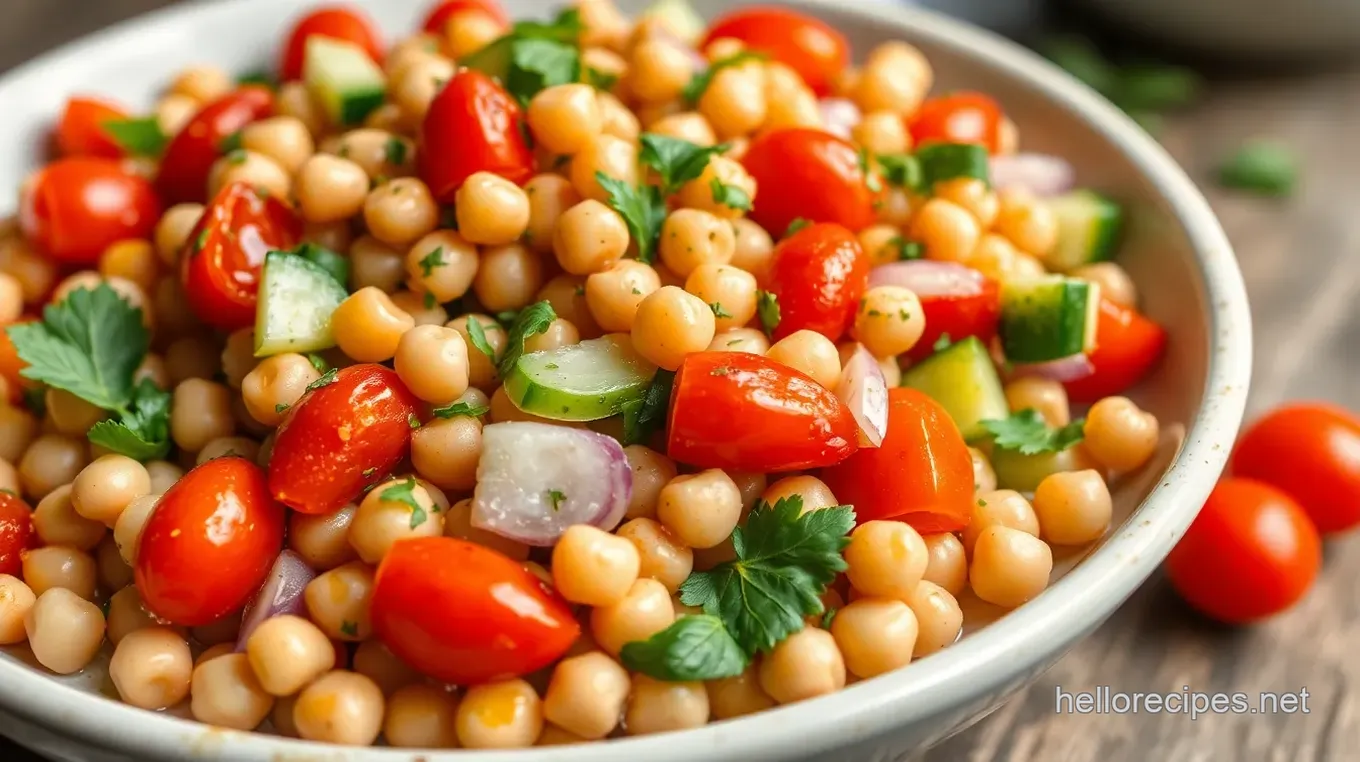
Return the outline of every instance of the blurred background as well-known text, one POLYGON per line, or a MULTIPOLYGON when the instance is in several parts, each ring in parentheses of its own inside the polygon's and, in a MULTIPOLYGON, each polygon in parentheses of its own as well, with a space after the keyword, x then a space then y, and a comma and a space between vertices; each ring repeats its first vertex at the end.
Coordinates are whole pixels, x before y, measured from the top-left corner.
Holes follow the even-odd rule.
MULTIPOLYGON (((1253 306, 1256 361, 1249 418, 1284 399, 1323 399, 1360 409, 1360 311, 1352 308, 1360 299, 1360 152, 1354 146, 1354 125, 1360 122, 1360 68, 1345 57, 1360 39, 1360 3, 1349 0, 1196 0, 924 0, 920 3, 989 27, 1034 47, 1107 95, 1148 128, 1204 189, 1235 245, 1253 306)), ((1325 548, 1325 571, 1301 606, 1250 630, 1218 627, 1188 610, 1157 575, 1109 622, 1027 691, 992 716, 924 756, 926 762, 1044 760, 1120 762, 1150 760, 1350 761, 1360 753, 1360 664, 1351 655, 1360 637, 1360 600, 1353 581, 1360 573, 1360 544, 1332 542, 1325 548), (1184 715, 1055 715, 1055 690, 1090 691, 1099 686, 1134 691, 1278 692, 1308 690, 1309 712, 1289 715, 1210 715, 1192 721, 1184 715)), ((0 73, 73 38, 176 0, 0 0, 0 73)), ((0 761, 36 762, 36 758, 0 738, 0 761)))

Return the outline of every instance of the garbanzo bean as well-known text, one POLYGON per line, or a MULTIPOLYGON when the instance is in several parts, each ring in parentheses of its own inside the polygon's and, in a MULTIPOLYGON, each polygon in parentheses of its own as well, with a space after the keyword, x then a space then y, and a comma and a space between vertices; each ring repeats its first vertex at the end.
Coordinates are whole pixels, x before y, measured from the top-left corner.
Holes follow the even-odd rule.
POLYGON ((8 238, 0 237, 0 270, 19 281, 25 302, 35 303, 44 299, 49 293, 58 277, 57 265, 45 255, 35 250, 33 246, 20 237, 8 238))
POLYGON ((296 174, 295 183, 295 193, 303 216, 308 222, 319 223, 345 220, 358 214, 363 210, 369 191, 370 180, 363 168, 354 162, 344 158, 327 154, 315 154, 304 160, 296 174))
POLYGON ((183 128, 199 109, 200 105, 198 101, 186 95, 178 94, 168 94, 156 102, 154 113, 162 133, 168 136, 174 136, 183 128))
POLYGON ((25 495, 35 500, 40 500, 60 486, 70 484, 89 461, 88 448, 84 441, 57 434, 43 434, 31 443, 18 464, 19 479, 25 495))
POLYGON ((289 547, 300 555, 311 568, 323 571, 335 568, 358 557, 347 537, 358 506, 352 503, 331 514, 306 514, 295 512, 290 513, 287 536, 289 547))
POLYGON ((719 544, 729 537, 739 520, 742 509, 741 495, 732 479, 720 469, 710 469, 699 473, 674 477, 661 491, 657 505, 657 519, 684 544, 693 548, 709 548, 719 544))
POLYGON ((483 250, 480 266, 473 284, 473 290, 482 306, 489 311, 500 312, 520 309, 530 304, 545 279, 541 261, 537 254, 518 242, 504 245, 488 247, 483 250))
POLYGON ((66 484, 52 490, 39 501, 32 514, 33 531, 46 545, 63 545, 85 551, 93 549, 100 541, 106 527, 102 521, 85 517, 76 512, 72 499, 73 488, 71 484, 66 484))
POLYGON ((455 727, 458 702, 456 695, 439 687, 418 684, 403 687, 391 694, 387 700, 386 713, 383 723, 383 736, 389 745, 401 748, 454 748, 458 745, 455 727))
POLYGON ((590 615, 590 631, 599 647, 616 658, 623 645, 629 642, 646 639, 669 626, 675 617, 669 593, 664 585, 656 580, 641 578, 635 581, 625 597, 615 604, 593 608, 590 615))
POLYGON ((1159 437, 1159 424, 1154 414, 1140 410, 1135 403, 1124 397, 1108 397, 1099 401, 1089 409, 1083 428, 1085 436, 1084 447, 1099 463, 1116 472, 1127 472, 1142 466, 1155 453, 1159 437))
POLYGON ((677 113, 661 118, 649 126, 648 133, 684 140, 699 146, 713 146, 717 141, 716 136, 711 126, 703 115, 691 111, 677 113))
POLYGON ((529 220, 523 237, 524 243, 540 253, 547 253, 553 251, 553 236, 558 220, 565 210, 579 203, 582 199, 566 177, 553 173, 546 173, 535 176, 525 184, 524 191, 529 201, 529 220))
POLYGON ((970 584, 975 594, 983 600, 1005 608, 1014 608, 1032 599, 1047 587, 1053 564, 1051 549, 1044 541, 1030 534, 998 524, 992 524, 978 534, 969 571, 970 584))
POLYGON ((231 410, 232 391, 224 385, 192 377, 179 384, 173 392, 170 420, 171 436, 177 446, 188 452, 198 452, 211 440, 232 435, 235 430, 235 422, 231 410))
POLYGON ((739 676, 711 681, 706 684, 712 717, 719 720, 730 719, 751 714, 772 708, 776 703, 761 688, 756 666, 750 666, 739 676))
POLYGON ((444 83, 453 77, 455 70, 453 62, 440 56, 432 56, 413 62, 406 66, 389 81, 389 99, 392 104, 396 105, 403 119, 416 123, 424 119, 434 98, 444 83))
POLYGON ((675 286, 665 286, 645 297, 639 305, 634 318, 631 337, 634 348, 651 362, 667 370, 676 370, 688 353, 700 351, 707 347, 715 334, 715 319, 712 309, 698 298, 675 286))
POLYGON ((490 172, 477 172, 468 177, 457 191, 456 208, 459 234, 469 242, 487 245, 507 244, 518 239, 527 228, 529 220, 529 203, 527 195, 518 185, 490 172))
POLYGON ((623 449, 632 470, 633 487, 625 518, 631 519, 643 517, 650 518, 655 515, 656 506, 661 490, 677 473, 677 467, 674 461, 665 455, 642 445, 631 445, 623 449))
MULTIPOLYGON (((364 235, 356 239, 350 247, 350 287, 354 290, 371 287, 390 293, 395 291, 407 274, 405 253, 368 235, 364 235)), ((471 274, 467 278, 470 286, 471 274)))
POLYGON ((929 63, 920 51, 907 43, 895 41, 881 44, 872 50, 860 71, 852 92, 857 105, 866 113, 883 110, 902 115, 911 114, 917 109, 932 85, 933 73, 929 63))
POLYGON ((634 142, 638 140, 641 129, 637 116, 611 93, 603 92, 597 92, 597 99, 601 113, 602 134, 612 136, 630 142, 634 142))
POLYGON ((504 24, 490 14, 479 10, 474 9, 456 12, 450 16, 445 26, 445 43, 449 54, 455 58, 462 58, 480 50, 505 32, 504 24))
POLYGON ((802 372, 827 389, 834 389, 841 378, 841 363, 836 345, 820 333, 809 330, 799 330, 774 343, 766 353, 767 357, 802 372))
POLYGON ((265 691, 256 678, 245 653, 231 653, 198 664, 192 671, 190 689, 191 702, 190 709, 193 717, 201 722, 244 731, 253 730, 269 715, 275 698, 265 691))
POLYGON ((101 522, 110 527, 114 526, 120 514, 134 500, 150 493, 150 478, 145 468, 135 460, 119 454, 111 454, 100 457, 82 470, 74 482, 71 494, 71 502, 76 513, 88 519, 101 522))
POLYGON ((90 663, 96 654, 103 640, 105 628, 104 618, 98 606, 66 588, 51 588, 39 595, 25 617, 25 629, 29 646, 38 662, 51 671, 63 675, 78 672, 90 663))
POLYGON ((770 344, 764 333, 758 329, 746 328, 735 328, 730 330, 715 334, 707 349, 711 351, 742 352, 763 355, 769 350, 770 344))
POLYGON ((487 344, 493 351, 494 356, 499 358, 508 341, 508 336, 504 328, 496 321, 484 314, 468 314, 451 320, 447 325, 462 334, 469 347, 469 384, 484 391, 493 389, 498 377, 494 361, 472 342, 467 331, 467 323, 470 318, 477 320, 487 344))
POLYGON ((482 449, 482 425, 475 417, 457 416, 452 418, 431 420, 412 433, 412 463, 417 473, 442 489, 453 490, 471 490, 475 484, 477 463, 482 449))
POLYGON ((276 114, 294 117, 304 124, 314 137, 321 135, 326 129, 326 119, 321 109, 314 101, 303 83, 299 81, 281 83, 275 101, 276 114))
POLYGON ((561 214, 553 234, 553 249, 558 262, 569 274, 586 275, 606 270, 624 254, 629 244, 629 233, 621 215, 596 199, 588 199, 571 207, 561 214))
POLYGON ((220 364, 222 344, 215 340, 205 341, 200 338, 186 337, 175 341, 165 350, 164 363, 172 384, 178 384, 189 379, 209 380, 216 376, 221 369, 220 364))
POLYGON ((936 183, 933 190, 936 197, 946 199, 967 210, 977 219, 983 230, 990 228, 996 220, 999 208, 998 196, 985 181, 974 178, 956 178, 936 183))
POLYGON ((1070 420, 1070 411, 1066 390, 1061 383, 1049 379, 1033 376, 1027 376, 1015 380, 1005 385, 1005 394, 1009 408, 1014 412, 1030 409, 1036 410, 1050 427, 1059 427, 1067 425, 1070 420))
POLYGON ((141 532, 160 498, 160 493, 153 493, 132 500, 119 515, 113 529, 113 538, 125 563, 130 565, 135 564, 141 532))
MULTIPOLYGON (((178 275, 163 275, 156 283, 154 298, 154 313, 159 317, 158 339, 165 341, 184 336, 202 328, 202 324, 193 312, 187 295, 178 275)), ((215 342, 204 342, 200 339, 199 343, 210 344, 215 342)), ((169 347, 164 352, 169 357, 169 347)))
POLYGON ((669 593, 675 594, 679 587, 689 576, 694 566, 694 552, 660 523, 650 518, 635 518, 617 529, 617 536, 631 542, 637 549, 639 560, 639 576, 654 579, 665 585, 669 593))
POLYGON ((779 643, 760 663, 758 670, 760 684, 764 692, 780 704, 787 704, 834 692, 844 687, 846 682, 846 669, 844 660, 831 632, 813 627, 806 627, 779 643))
POLYGON ((377 485, 363 498, 349 528, 349 540, 363 561, 376 566, 397 541, 408 538, 441 536, 443 529, 443 517, 427 491, 411 477, 400 479, 393 478, 377 485))
POLYGON ((381 731, 385 702, 381 691, 373 681, 363 675, 335 669, 310 684, 298 695, 293 714, 294 723, 300 737, 307 740, 355 746, 365 746, 373 744, 381 731))
POLYGON ((235 183, 244 183, 258 192, 262 191, 278 198, 289 198, 292 190, 292 181, 289 173, 269 156, 242 148, 230 152, 215 161, 210 170, 208 180, 208 195, 213 198, 222 188, 235 183))
POLYGON ((543 704, 533 687, 523 680, 512 679, 470 687, 458 708, 456 719, 456 730, 460 744, 466 748, 526 748, 533 745, 543 728, 543 704))
POLYGON ((759 63, 730 66, 719 69, 701 95, 697 104, 698 111, 705 116, 719 137, 725 139, 747 134, 758 128, 765 121, 768 105, 766 94, 763 68, 759 63))
POLYGON ((655 270, 647 264, 631 259, 615 261, 608 269, 588 275, 585 285, 585 300, 591 314, 602 329, 609 332, 625 332, 630 330, 639 306, 643 299, 660 288, 660 280, 655 270))
POLYGON ((710 711, 707 692, 701 682, 669 682, 657 680, 637 673, 633 678, 631 691, 628 697, 624 720, 628 735, 643 735, 688 729, 702 726, 707 723, 710 711))
MULTIPOLYGON (((105 278, 120 278, 136 284, 143 293, 150 293, 154 287, 160 271, 160 264, 156 250, 150 241, 138 239, 128 239, 111 244, 100 256, 99 271, 105 278)), ((12 276, 0 277, 0 306, 9 301, 1 295, 8 293, 22 297, 22 284, 12 276)), ((0 323, 13 322, 17 315, 5 321, 0 314, 0 323)))
POLYGON ((580 343, 581 338, 579 332, 573 324, 560 318, 556 318, 550 323, 545 331, 526 338, 525 343, 525 353, 530 353, 555 349, 580 343))
POLYGON ((320 574, 306 586, 303 597, 310 619, 332 639, 347 641, 364 641, 372 634, 370 606, 374 583, 374 569, 360 561, 353 561, 320 574))
POLYGON ((929 558, 922 579, 938 585, 953 595, 958 595, 967 584, 967 561, 965 548, 957 536, 949 532, 923 535, 929 558))
MULTIPOLYGON (((808 512, 838 505, 836 498, 828 486, 819 478, 808 475, 783 477, 758 492, 760 500, 772 506, 783 499, 798 497, 801 501, 803 515, 808 512)), ((748 501, 744 503, 748 508, 752 503, 748 501)))
POLYGON ((25 581, 36 595, 40 596, 49 589, 60 588, 67 589, 84 599, 93 600, 95 592, 97 579, 96 562, 89 554, 75 548, 52 544, 22 552, 22 570, 25 581))
POLYGON ((965 262, 976 248, 981 235, 981 228, 976 218, 966 209, 948 200, 941 198, 931 198, 911 218, 910 238, 923 244, 927 258, 943 261, 965 262))
POLYGON ((1035 491, 1033 507, 1039 522, 1041 538, 1056 545, 1082 545, 1099 539, 1109 527, 1112 516, 1112 500, 1104 480, 1094 469, 1051 474, 1041 481, 1035 491))
POLYGON ((906 130, 904 121, 901 114, 887 109, 866 113, 858 124, 851 128, 851 137, 856 144, 863 147, 872 154, 881 155, 903 153, 911 147, 911 139, 906 130))
POLYGON ((323 145, 323 150, 330 148, 330 152, 359 164, 375 182, 384 178, 407 177, 414 172, 415 144, 408 138, 392 134, 386 130, 370 128, 361 128, 345 133, 331 146, 323 145), (403 148, 397 149, 398 144, 403 148))
POLYGON ((839 609, 833 619, 830 630, 841 653, 848 671, 860 678, 869 678, 904 666, 911 660, 918 634, 918 624, 913 611, 901 600, 874 598, 860 598, 839 609))
POLYGON ((460 333, 443 325, 424 325, 406 331, 399 340, 394 359, 398 374, 415 395, 428 402, 438 405, 450 404, 467 390, 469 365, 467 344, 460 333))
POLYGON ((855 589, 866 596, 904 600, 923 577, 929 560, 928 550, 921 536, 909 524, 893 521, 869 521, 859 525, 851 534, 851 540, 844 553, 848 567, 846 573, 855 589))
POLYGON ((25 582, 9 574, 0 574, 0 645, 11 645, 24 642, 27 638, 25 627, 25 619, 36 601, 37 596, 25 582))
POLYGON ((875 266, 900 260, 904 240, 900 231, 894 226, 880 223, 865 228, 858 233, 858 240, 871 262, 875 266))
POLYGON ((494 549, 501 554, 518 561, 524 561, 528 558, 530 550, 528 546, 495 533, 471 526, 472 498, 457 501, 445 512, 444 535, 465 540, 494 549))
POLYGON ((128 634, 116 647, 109 665, 109 676, 123 702, 141 708, 156 711, 178 704, 189 694, 193 662, 188 643, 177 633, 165 627, 150 627, 128 634))
POLYGON ((567 528, 553 549, 552 568, 554 587, 567 601, 594 606, 614 605, 623 600, 638 577, 640 561, 638 549, 628 538, 620 537, 589 525, 580 524, 567 528))
POLYGON ((573 155, 602 131, 602 118, 594 87, 583 84, 564 84, 547 88, 536 94, 530 102, 527 112, 528 124, 538 142, 554 153, 561 155, 573 155))
POLYGON ((545 718, 556 725, 584 739, 597 740, 607 737, 617 726, 631 688, 628 672, 610 657, 597 650, 562 660, 553 668, 552 677, 544 696, 543 709, 545 718))
POLYGON ((50 387, 43 396, 48 415, 57 433, 75 437, 83 436, 94 424, 108 416, 103 410, 64 390, 50 387))
POLYGON ((128 634, 143 628, 156 626, 160 623, 145 609, 140 594, 135 585, 130 585, 114 593, 109 599, 107 619, 107 631, 109 641, 116 646, 128 634))
POLYGON ((333 668, 335 663, 335 651, 325 634, 307 619, 291 615, 282 615, 266 619, 250 635, 247 641, 246 653, 253 671, 265 691, 275 696, 290 696, 333 668))
POLYGON ((465 239, 456 231, 438 230, 423 237, 411 247, 405 258, 405 267, 408 278, 407 283, 414 290, 432 294, 438 302, 448 302, 463 297, 472 286, 481 261, 476 247, 465 239))
POLYGON ((919 658, 951 645, 958 639, 962 628, 963 614, 954 594, 931 581, 923 580, 905 601, 917 617, 918 633, 912 657, 919 658))
POLYGON ((397 308, 411 316, 414 326, 436 325, 441 326, 445 325, 450 317, 447 310, 435 300, 431 294, 408 290, 400 290, 390 295, 392 302, 397 308))
MULTIPOLYGON (((427 186, 417 178, 399 177, 382 184, 368 193, 364 201, 363 214, 365 223, 370 233, 377 239, 399 247, 408 245, 435 229, 439 220, 439 209, 427 186)), ((465 238, 469 231, 463 230, 465 238)))
POLYGON ((1041 258, 1050 253, 1057 239, 1057 220, 1048 205, 1028 191, 1020 188, 1007 188, 998 193, 999 208, 995 221, 995 230, 1007 238, 1021 250, 1041 258))
MULTIPOLYGON (((600 173, 629 185, 637 184, 638 177, 638 154, 636 146, 627 140, 614 136, 606 131, 585 143, 571 159, 569 173, 574 189, 584 198, 603 202, 608 199, 608 194, 598 181, 596 174, 600 173)), ((601 96, 602 103, 606 100, 601 96)))
POLYGON ((226 384, 232 389, 240 390, 243 377, 255 366, 254 347, 254 328, 243 328, 229 334, 220 357, 220 363, 226 384))
POLYGON ((591 314, 585 296, 585 279, 579 276, 563 274, 556 276, 548 281, 535 297, 536 300, 548 302, 558 317, 569 321, 576 327, 582 340, 599 337, 603 332, 591 314))
POLYGON ((1138 294, 1136 285, 1125 270, 1115 262, 1100 262, 1095 264, 1085 265, 1072 271, 1071 275, 1089 282, 1099 287, 1099 295, 1121 306, 1133 309, 1137 308, 1138 294))
POLYGON ((200 104, 205 104, 218 98, 234 88, 234 80, 226 71, 214 65, 200 64, 183 69, 171 83, 167 92, 171 94, 183 95, 196 101, 200 104))
POLYGON ((271 158, 288 173, 295 173, 315 151, 315 143, 309 130, 301 120, 291 116, 274 116, 250 124, 241 130, 241 145, 246 149, 271 158))
POLYGON ((37 436, 39 424, 35 417, 25 409, 0 404, 0 458, 9 463, 17 463, 29 446, 37 436))
POLYGON ((689 52, 679 45, 671 38, 652 38, 642 41, 633 48, 629 66, 628 89, 634 97, 643 103, 662 103, 676 99, 694 75, 694 66, 689 52))
POLYGON ((355 672, 367 676, 376 683, 385 695, 391 695, 403 687, 424 682, 424 676, 400 660, 379 639, 370 639, 359 644, 355 651, 353 659, 353 668, 355 672))
POLYGON ((907 352, 915 346, 925 329, 925 316, 920 301, 914 292, 899 286, 884 285, 871 288, 861 298, 851 333, 877 358, 888 358, 907 352))
POLYGON ((332 329, 337 345, 351 358, 360 362, 382 362, 394 357, 401 336, 415 326, 410 315, 398 309, 386 294, 374 287, 365 287, 351 294, 337 307, 332 316, 332 329))
POLYGON ((685 283, 685 289, 710 305, 715 315, 715 328, 719 331, 726 331, 744 326, 754 318, 756 311, 757 283, 755 277, 748 272, 733 266, 714 262, 708 262, 699 265, 690 272, 685 283))
POLYGON ((289 408, 300 400, 308 385, 319 379, 321 375, 308 359, 302 355, 294 353, 285 353, 265 358, 245 376, 242 382, 242 398, 249 413, 256 421, 268 426, 277 426, 289 408))
POLYGON ((134 573, 131 567, 122 560, 116 544, 111 535, 106 534, 104 538, 94 551, 98 583, 99 587, 105 590, 118 590, 134 582, 134 573))
POLYGON ((981 531, 987 527, 996 524, 1027 533, 1039 537, 1040 526, 1033 508, 1023 496, 1012 490, 995 490, 979 494, 972 511, 969 523, 962 533, 962 541, 967 552, 972 555, 974 546, 981 531))
POLYGON ((1003 280, 1015 271, 1020 253, 1008 239, 998 234, 989 232, 982 235, 975 249, 964 261, 966 265, 994 279, 1003 280))

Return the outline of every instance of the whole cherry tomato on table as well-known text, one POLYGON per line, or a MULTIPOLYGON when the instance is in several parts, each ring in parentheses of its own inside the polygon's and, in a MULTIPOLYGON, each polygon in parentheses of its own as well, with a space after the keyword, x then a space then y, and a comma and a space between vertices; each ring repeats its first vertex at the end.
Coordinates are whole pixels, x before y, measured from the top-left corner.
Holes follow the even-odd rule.
POLYGON ((249 124, 269 116, 273 109, 273 94, 269 89, 257 86, 245 86, 223 96, 201 108, 170 141, 162 157, 156 185, 165 201, 170 204, 203 200, 207 193, 207 181, 213 164, 223 153, 223 141, 249 124))
POLYGON ((860 299, 867 288, 870 263, 857 239, 849 230, 834 224, 816 224, 801 229, 778 244, 774 251, 767 288, 778 300, 780 318, 773 334, 776 340, 803 329, 815 331, 837 342, 853 323, 860 299))
POLYGON ((986 344, 990 343, 996 333, 1000 315, 1000 288, 998 282, 973 270, 975 274, 968 286, 959 293, 945 294, 918 293, 925 319, 925 331, 908 355, 913 361, 924 359, 934 353, 934 345, 945 334, 955 341, 974 335, 986 344))
POLYGON ((55 130, 55 136, 58 149, 62 156, 91 156, 107 158, 118 158, 124 155, 124 150, 103 127, 106 122, 127 119, 127 113, 118 106, 99 99, 80 96, 69 98, 55 130))
POLYGON ((118 160, 92 157, 70 157, 54 161, 33 175, 21 190, 19 221, 25 236, 58 262, 76 265, 94 265, 108 245, 123 239, 144 239, 150 237, 162 210, 155 191, 145 179, 129 173, 118 160))
POLYGON ((278 199, 262 195, 244 183, 233 183, 222 189, 207 208, 190 235, 181 257, 184 286, 195 314, 207 324, 228 332, 254 324, 258 295, 258 282, 265 257, 269 250, 287 250, 297 244, 302 232, 301 222, 290 208, 278 199))
POLYGON ((422 25, 422 31, 441 37, 445 35, 448 20, 454 15, 466 11, 481 11, 504 25, 509 25, 509 20, 504 11, 495 0, 444 0, 434 6, 422 25))
POLYGON ((302 514, 326 514, 338 510, 361 493, 364 488, 382 480, 409 452, 412 420, 417 416, 418 402, 392 369, 377 364, 359 364, 339 370, 332 381, 309 392, 287 412, 278 430, 269 465, 269 486, 274 498, 302 514))
POLYGON ((925 100, 917 111, 907 121, 913 144, 918 146, 933 142, 982 144, 993 154, 999 149, 1000 129, 1005 116, 994 98, 978 92, 961 91, 925 100))
POLYGON ((763 52, 793 69, 819 97, 829 93, 833 83, 849 63, 849 44, 842 34, 820 19, 785 8, 771 7, 750 7, 731 12, 714 20, 698 48, 703 49, 712 41, 721 38, 734 38, 741 41, 747 49, 763 52))
POLYGON ((485 546, 449 537, 411 538, 396 542, 378 567, 370 612, 375 633, 396 656, 416 670, 444 682, 465 686, 528 674, 554 663, 578 638, 581 630, 568 605, 519 563, 485 546))
POLYGON ((1167 333, 1159 325, 1133 310, 1103 298, 1100 300, 1096 336, 1096 348, 1088 355, 1094 368, 1093 374, 1077 380, 1064 383, 1070 398, 1076 402, 1095 402, 1105 397, 1122 393, 1144 378, 1161 357, 1167 340, 1167 333))
POLYGON ((1226 478, 1220 481, 1188 530, 1168 556, 1166 568, 1170 582, 1182 597, 1204 614, 1226 623, 1247 623, 1278 613, 1301 599, 1318 575, 1321 555, 1319 534, 1297 503, 1285 493, 1265 483, 1243 478, 1226 478))
POLYGON ((280 64, 280 76, 285 81, 302 79, 306 39, 315 35, 355 44, 365 51, 374 62, 381 62, 383 57, 383 46, 380 36, 370 19, 356 8, 345 6, 331 6, 316 9, 297 21, 286 39, 280 64))
POLYGON ((31 547, 36 539, 33 529, 31 516, 33 511, 28 504, 15 494, 5 491, 0 491, 0 573, 21 577, 21 552, 31 547))
POLYGON ((743 165, 757 183, 757 192, 750 217, 777 239, 795 219, 802 218, 814 222, 837 223, 855 232, 875 222, 875 193, 869 189, 864 167, 858 150, 847 141, 820 130, 808 128, 792 128, 774 131, 755 139, 742 159, 743 165))
POLYGON ((858 523, 879 519, 893 519, 906 522, 922 534, 958 531, 967 526, 975 500, 972 461, 963 437, 946 411, 928 396, 914 389, 900 387, 889 389, 888 430, 880 447, 860 450, 842 463, 823 470, 822 477, 840 502, 854 506, 858 523))
POLYGON ((212 459, 186 473, 161 497, 142 531, 135 566, 135 581, 149 612, 180 626, 197 626, 210 623, 243 607, 264 582, 284 542, 285 511, 269 494, 264 472, 250 460, 231 456, 212 459))
POLYGON ((759 355, 727 352, 700 352, 686 356, 674 380, 668 431, 667 454, 673 459, 693 466, 767 472, 789 471, 829 465, 842 461, 858 449, 858 427, 850 411, 829 391, 799 371, 759 355))
POLYGON ((464 68, 457 73, 435 97, 421 126, 419 160, 420 175, 440 203, 451 203, 457 190, 468 176, 480 171, 491 172, 521 185, 532 175, 534 166, 532 152, 525 140, 524 119, 520 106, 497 82, 483 72, 464 68))
POLYGON ((1295 499, 1322 534, 1346 530, 1360 523, 1360 419, 1342 408, 1322 403, 1301 403, 1286 406, 1273 411, 1250 426, 1238 442, 1230 463, 1232 475, 1265 482, 1285 492, 1295 499))

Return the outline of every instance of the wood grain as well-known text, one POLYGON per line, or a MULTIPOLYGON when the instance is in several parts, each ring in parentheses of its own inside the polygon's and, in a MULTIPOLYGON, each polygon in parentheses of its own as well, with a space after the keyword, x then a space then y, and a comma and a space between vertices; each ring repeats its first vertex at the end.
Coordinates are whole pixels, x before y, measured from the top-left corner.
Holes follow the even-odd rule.
MULTIPOLYGON (((1336 542, 1326 548, 1326 572, 1308 598, 1291 614, 1250 630, 1227 630, 1203 621, 1182 605, 1159 577, 1148 582, 1114 617, 1029 689, 987 719, 920 757, 920 762, 1017 762, 1043 760, 1116 762, 1226 760, 1261 762, 1339 762, 1355 758, 1360 740, 1360 663, 1353 654, 1360 637, 1360 601, 1353 581, 1360 576, 1360 543, 1336 542), (1127 692, 1245 692, 1254 701, 1259 692, 1309 691, 1308 714, 1206 715, 1193 721, 1184 714, 1056 715, 1055 690, 1090 691, 1099 686, 1127 692)), ((1172 119, 1162 141, 1204 188, 1236 247, 1253 305, 1257 357, 1250 408, 1255 413, 1285 398, 1320 398, 1360 409, 1360 310, 1351 309, 1360 299, 1360 151, 1356 151, 1352 126, 1360 122, 1360 72, 1340 72, 1213 83, 1207 98, 1192 111, 1172 119), (1266 135, 1286 141, 1298 151, 1303 169, 1300 190, 1287 202, 1268 201, 1223 191, 1212 186, 1212 168, 1243 139, 1266 135)), ((5 23, 0 26, 0 71, 47 49, 117 20, 168 4, 170 0, 5 0, 5 23)), ((0 739, 0 759, 33 762, 37 759, 0 739)))

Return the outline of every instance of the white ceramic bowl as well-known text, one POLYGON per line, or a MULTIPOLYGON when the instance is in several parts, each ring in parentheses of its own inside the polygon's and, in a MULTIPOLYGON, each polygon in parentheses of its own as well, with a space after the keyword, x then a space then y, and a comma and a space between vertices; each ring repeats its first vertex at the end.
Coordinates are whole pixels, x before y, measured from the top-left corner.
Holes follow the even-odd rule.
MULTIPOLYGON (((374 748, 350 749, 216 729, 163 714, 149 713, 100 697, 98 677, 55 678, 0 652, 0 730, 57 758, 86 762, 206 759, 258 762, 682 762, 749 762, 823 759, 856 762, 897 760, 939 741, 981 717, 1059 658, 1072 644, 1098 626, 1153 571, 1188 525, 1218 476, 1241 420, 1249 377, 1251 332, 1246 297, 1233 254, 1203 197, 1163 150, 1119 112, 1035 56, 997 37, 928 13, 884 6, 817 0, 794 1, 842 29, 860 52, 885 39, 908 39, 929 55, 944 88, 971 87, 995 94, 1019 125, 1025 147, 1062 154, 1076 163, 1082 183, 1108 190, 1125 202, 1131 218, 1121 260, 1141 287, 1145 310, 1173 335, 1163 367, 1136 394, 1141 403, 1171 425, 1156 466, 1116 491, 1117 523, 1103 543, 1084 558, 1067 557, 1064 567, 1073 569, 1039 598, 947 649, 894 673, 859 683, 835 695, 684 733, 523 752, 423 752, 374 748)), ((226 0, 187 4, 123 24, 35 60, 0 80, 0 187, 15 188, 40 157, 46 131, 70 93, 99 92, 145 107, 174 69, 206 60, 243 72, 269 62, 287 20, 310 0, 226 0)), ((428 0, 360 0, 390 34, 411 29, 428 0)), ((504 4, 517 16, 542 14, 542 2, 510 0, 504 4)), ((699 0, 698 9, 710 18, 724 3, 719 0, 699 0)))

